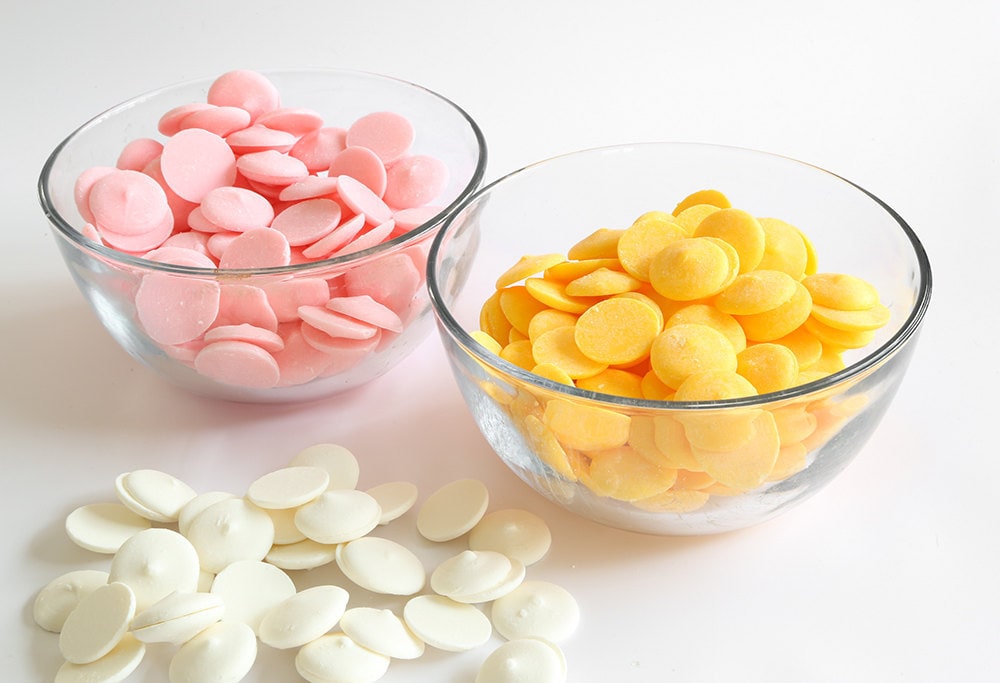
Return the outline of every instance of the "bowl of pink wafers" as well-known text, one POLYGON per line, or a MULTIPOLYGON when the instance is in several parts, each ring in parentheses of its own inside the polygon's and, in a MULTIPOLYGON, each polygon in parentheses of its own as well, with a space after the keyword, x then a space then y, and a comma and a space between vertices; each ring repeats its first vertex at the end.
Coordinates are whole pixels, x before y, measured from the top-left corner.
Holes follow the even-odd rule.
POLYGON ((52 152, 39 176, 40 203, 54 230, 58 247, 79 289, 112 337, 132 356, 170 382, 200 395, 245 402, 287 402, 317 399, 357 387, 387 372, 430 334, 431 318, 424 277, 429 243, 447 216, 481 184, 486 164, 486 142, 476 122, 455 103, 423 87, 383 75, 345 70, 310 69, 268 72, 238 70, 149 92, 108 110, 77 129, 52 152))

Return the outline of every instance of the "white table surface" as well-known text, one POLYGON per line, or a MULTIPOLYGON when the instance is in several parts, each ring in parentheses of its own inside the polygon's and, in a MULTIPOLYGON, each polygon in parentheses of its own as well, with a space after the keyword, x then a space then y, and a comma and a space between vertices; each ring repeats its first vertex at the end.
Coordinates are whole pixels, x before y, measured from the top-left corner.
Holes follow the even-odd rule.
MULTIPOLYGON (((168 3, 57 0, 7 3, 0 27, 4 149, 0 157, 3 262, 0 272, 0 439, 4 538, 0 623, 0 672, 4 681, 51 681, 60 661, 56 638, 32 625, 30 605, 38 588, 71 568, 106 567, 108 560, 75 547, 63 533, 64 516, 78 504, 113 499, 114 476, 144 466, 168 470, 198 488, 236 491, 314 442, 336 442, 352 448, 362 462, 362 487, 401 477, 418 483, 423 497, 448 480, 470 476, 489 482, 493 508, 521 506, 545 517, 555 536, 551 552, 529 575, 561 583, 577 597, 583 614, 580 628, 564 646, 572 681, 993 681, 1000 661, 1000 517, 997 513, 1000 458, 997 447, 997 260, 1000 253, 1000 49, 1000 4, 993 1, 843 0, 839 2, 467 1, 296 2, 175 0, 168 3), (776 520, 745 531, 698 539, 650 537, 604 528, 569 515, 530 491, 491 452, 466 411, 435 336, 387 376, 351 394, 312 404, 269 407, 212 402, 175 391, 127 356, 97 324, 62 264, 35 196, 36 177, 47 154, 73 127, 115 103, 156 86, 241 68, 267 69, 298 66, 344 67, 389 74, 433 88, 463 106, 481 125, 489 142, 488 180, 545 157, 581 148, 649 139, 712 142, 762 149, 806 160, 854 180, 892 205, 921 236, 934 265, 935 295, 911 370, 881 427, 858 458, 828 489, 776 520)), ((492 645, 460 656, 433 652, 418 661, 393 663, 383 681, 470 682, 492 645)), ((263 651, 249 681, 294 681, 291 654, 263 651)), ((167 654, 159 649, 129 681, 166 681, 167 654)))

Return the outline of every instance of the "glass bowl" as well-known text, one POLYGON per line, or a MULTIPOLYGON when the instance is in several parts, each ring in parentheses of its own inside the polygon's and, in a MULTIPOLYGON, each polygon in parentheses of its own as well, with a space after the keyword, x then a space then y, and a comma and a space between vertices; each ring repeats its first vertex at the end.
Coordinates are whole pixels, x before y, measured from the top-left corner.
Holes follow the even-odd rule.
POLYGON ((850 463, 876 428, 905 375, 931 296, 931 271, 926 252, 909 226, 877 197, 841 177, 800 161, 746 149, 689 143, 655 142, 586 150, 546 160, 507 175, 477 192, 449 219, 432 244, 428 266, 428 284, 439 331, 455 377, 474 420, 492 448, 512 471, 545 497, 586 518, 621 529, 661 535, 700 535, 739 529, 768 520, 819 491, 850 463), (531 362, 507 362, 476 337, 484 304, 498 289, 498 277, 525 255, 563 254, 596 230, 628 228, 637 217, 654 210, 672 213, 680 199, 703 189, 721 190, 735 206, 755 216, 775 217, 798 228, 814 249, 815 270, 859 276, 875 287, 890 316, 862 349, 828 348, 843 353, 841 369, 801 376, 801 384, 773 391, 716 400, 653 400, 582 389, 527 370, 531 362))
MULTIPOLYGON (((384 237, 315 259, 296 258, 294 246, 288 265, 218 268, 218 264, 163 262, 107 246, 81 216, 75 195, 78 178, 89 169, 116 166, 126 144, 141 138, 164 142, 158 123, 165 114, 193 103, 204 104, 216 77, 166 87, 129 100, 88 121, 57 146, 46 161, 39 180, 40 205, 53 227, 59 250, 81 292, 108 332, 128 353, 170 382, 200 395, 243 402, 289 402, 321 398, 362 385, 388 371, 419 344, 433 329, 424 276, 429 242, 447 216, 481 184, 486 162, 486 144, 477 123, 455 103, 423 87, 382 75, 345 70, 305 69, 261 73, 280 93, 280 106, 292 110, 284 129, 295 129, 295 121, 318 115, 324 128, 346 129, 369 113, 390 112, 407 118, 414 134, 407 154, 435 158, 447 168, 440 193, 403 214, 393 209, 392 232, 384 237), (320 308, 336 296, 374 297, 381 316, 389 309, 395 317, 372 335, 370 326, 348 338, 337 336, 336 326, 309 329, 297 313, 297 303, 320 308), (211 299, 195 330, 161 330, 149 320, 165 318, 156 309, 176 311, 203 303, 211 299), (214 342, 226 342, 203 356, 202 351, 214 342)), ((282 208, 276 186, 252 185, 239 173, 235 185, 269 194, 277 214, 282 208)), ((342 226, 366 208, 351 207, 340 197, 342 226)), ((171 206, 177 224, 198 205, 179 201, 180 210, 171 206)), ((368 212, 360 235, 375 229, 368 212)), ((236 160, 256 147, 233 148, 236 160)), ((156 177, 156 161, 141 171, 156 177)), ((311 175, 330 176, 320 168, 311 175)))

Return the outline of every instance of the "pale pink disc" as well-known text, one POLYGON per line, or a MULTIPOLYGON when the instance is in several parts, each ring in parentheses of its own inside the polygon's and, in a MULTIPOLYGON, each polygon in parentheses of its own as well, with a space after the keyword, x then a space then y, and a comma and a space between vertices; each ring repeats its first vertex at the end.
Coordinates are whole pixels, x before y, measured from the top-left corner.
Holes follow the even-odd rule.
POLYGON ((165 192, 168 202, 174 217, 174 231, 187 231, 189 215, 198 205, 179 196, 168 186, 162 174, 161 167, 161 157, 154 158, 142 171, 155 180, 165 192))
POLYGON ((214 325, 236 325, 245 323, 274 332, 278 330, 278 319, 272 307, 265 291, 260 287, 247 284, 223 284, 221 287, 219 309, 214 325))
POLYGON ((324 378, 345 372, 361 363, 364 359, 378 350, 386 337, 380 329, 380 333, 369 340, 354 340, 329 338, 332 343, 328 352, 332 360, 331 364, 319 375, 324 378))
POLYGON ((263 114, 278 108, 280 104, 280 95, 276 86, 265 75, 249 70, 234 70, 221 75, 212 82, 207 95, 207 102, 219 106, 233 106, 247 110, 254 121, 263 114))
POLYGON ((135 303, 138 317, 147 334, 158 343, 168 345, 182 344, 198 338, 211 326, 219 311, 220 285, 217 281, 160 273, 150 273, 143 277, 135 296, 135 303))
POLYGON ((97 228, 91 223, 85 223, 80 230, 80 232, 83 236, 92 241, 103 244, 103 241, 97 228))
POLYGON ((303 161, 311 173, 317 173, 328 169, 333 159, 338 153, 346 148, 346 130, 338 127, 324 127, 300 137, 290 151, 290 155, 303 161))
POLYGON ((145 259, 157 262, 189 267, 206 268, 215 268, 216 264, 212 259, 203 253, 194 249, 177 246, 162 246, 143 255, 145 259))
POLYGON ((116 168, 108 166, 94 166, 83 171, 77 178, 74 185, 74 200, 78 210, 83 220, 89 223, 94 223, 94 215, 89 206, 89 195, 93 186, 97 181, 111 173, 115 172, 116 168))
POLYGON ((231 242, 220 259, 220 269, 249 269, 282 266, 288 265, 290 260, 290 248, 287 240, 283 234, 271 228, 258 228, 244 232, 231 242))
POLYGON ((370 229, 336 252, 334 256, 342 256, 358 252, 380 245, 390 237, 394 230, 394 221, 391 219, 370 229))
POLYGON ((189 212, 187 219, 187 227, 192 231, 207 235, 223 232, 223 228, 211 222, 205 217, 200 205, 197 206, 189 212))
POLYGON ((222 137, 201 129, 190 129, 180 131, 166 141, 160 163, 161 171, 167 185, 183 199, 199 203, 209 191, 218 187, 232 185, 236 177, 236 158, 232 150, 222 137))
MULTIPOLYGON (((271 184, 248 179, 240 176, 244 180, 247 187, 267 198, 273 202, 279 202, 279 198, 281 191, 285 188, 285 184, 271 184)), ((278 210, 276 207, 276 214, 278 210)))
POLYGON ((341 217, 341 206, 336 201, 320 198, 305 200, 292 205, 274 217, 271 227, 285 235, 290 246, 299 246, 311 244, 331 233, 339 225, 341 217))
POLYGON ((205 342, 210 343, 229 340, 236 341, 241 341, 257 345, 272 354, 284 348, 284 340, 274 331, 265 329, 246 323, 230 325, 217 325, 208 330, 204 336, 205 342))
POLYGON ((396 234, 401 234, 412 230, 430 221, 436 217, 444 210, 439 206, 426 205, 426 206, 417 207, 395 211, 392 218, 395 222, 395 230, 396 234))
POLYGON ((349 176, 341 175, 338 179, 338 193, 345 205, 355 213, 364 214, 368 223, 376 225, 386 222, 392 218, 392 210, 374 192, 361 182, 349 176))
POLYGON ((331 310, 348 316, 357 320, 364 322, 395 332, 401 332, 403 328, 403 323, 397 314, 387 307, 367 295, 331 298, 326 307, 331 310))
POLYGON ((208 235, 188 230, 183 232, 175 233, 165 240, 162 246, 178 247, 195 250, 204 255, 208 255, 207 243, 208 235))
POLYGON ((280 372, 279 386, 294 386, 314 380, 330 366, 333 360, 331 356, 315 348, 306 341, 301 331, 303 324, 299 322, 291 322, 283 325, 278 329, 285 342, 284 349, 274 354, 275 359, 279 366, 280 372))
POLYGON ((297 137, 301 137, 322 127, 324 122, 323 117, 317 112, 311 109, 298 107, 282 107, 263 114, 256 120, 257 124, 273 129, 289 133, 297 137))
POLYGON ((420 207, 436 199, 447 186, 449 175, 448 166, 438 158, 425 155, 413 155, 401 158, 387 170, 387 183, 383 199, 387 204, 396 209, 420 207))
POLYGON ((216 262, 220 261, 223 255, 229 247, 242 233, 239 233, 223 230, 212 234, 208 237, 207 246, 210 255, 216 262))
POLYGON ((171 225, 173 221, 166 195, 158 183, 151 177, 139 171, 117 169, 100 177, 93 184, 88 194, 88 204, 96 225, 102 233, 106 230, 122 236, 139 235, 155 230, 162 225, 165 215, 171 214, 171 225))
POLYGON ((369 339, 377 333, 379 327, 356 320, 323 307, 315 306, 303 306, 298 309, 299 317, 305 322, 333 337, 342 337, 350 339, 369 339))
POLYGON ((358 214, 344 222, 328 235, 302 250, 305 257, 312 259, 326 258, 351 241, 361 230, 366 225, 364 214, 358 214))
POLYGON ((248 189, 233 187, 221 187, 213 190, 204 197, 200 207, 203 216, 212 223, 232 232, 243 232, 250 229, 268 227, 274 218, 274 210, 269 200, 258 193, 248 189))
POLYGON ((286 186, 309 175, 308 169, 302 161, 292 156, 282 154, 274 150, 261 151, 242 155, 236 163, 240 173, 251 181, 281 186, 286 186))
POLYGON ((273 355, 258 345, 243 341, 225 340, 208 344, 198 352, 194 362, 194 368, 201 374, 224 384, 252 388, 271 388, 277 385, 280 377, 279 366, 273 355))
POLYGON ((180 121, 180 130, 195 128, 206 130, 224 138, 236 131, 241 130, 250 125, 251 119, 249 112, 239 107, 231 106, 209 106, 211 107, 193 112, 180 121))
POLYGON ((239 155, 248 153, 272 150, 282 153, 286 153, 290 151, 297 140, 296 136, 286 131, 272 129, 262 125, 255 124, 234 132, 226 136, 226 140, 235 153, 239 155))
POLYGON ((266 283, 262 288, 267 298, 268 303, 276 316, 279 323, 286 323, 298 320, 298 309, 302 306, 323 306, 330 299, 330 289, 325 279, 304 277, 266 283))
POLYGON ((387 173, 386 168, 381 159, 371 150, 365 147, 352 146, 345 149, 334 157, 328 170, 328 175, 333 178, 342 175, 350 176, 365 185, 378 197, 382 197, 386 190, 387 184, 387 173))
POLYGON ((359 118, 347 129, 347 146, 359 146, 369 148, 377 154, 384 164, 388 165, 400 158, 410 149, 415 136, 413 124, 401 114, 387 111, 369 113, 359 118))
POLYGON ((144 233, 123 235, 103 228, 100 224, 96 226, 105 242, 115 249, 137 255, 159 247, 171 234, 174 228, 174 218, 168 211, 163 217, 158 225, 144 233))
POLYGON ((334 177, 310 175, 282 189, 278 196, 279 201, 292 202, 315 198, 328 197, 336 193, 337 185, 337 179, 334 177))
POLYGON ((175 345, 164 345, 161 347, 166 355, 173 359, 185 364, 189 366, 193 366, 197 354, 205 345, 201 338, 189 342, 175 345))
POLYGON ((143 171, 153 160, 159 157, 162 152, 163 144, 157 140, 142 137, 134 139, 127 143, 120 153, 116 162, 116 167, 123 170, 143 171))
MULTIPOLYGON (((334 364, 339 366, 337 371, 343 370, 345 364, 337 362, 336 358, 343 354, 349 355, 352 359, 372 352, 378 345, 381 339, 381 331, 377 331, 370 338, 360 339, 332 336, 323 330, 304 321, 301 330, 303 336, 307 343, 319 350, 334 357, 334 364)), ((353 361, 347 365, 354 365, 353 361)))
POLYGON ((344 276, 347 293, 352 296, 367 295, 391 309, 403 319, 415 294, 422 288, 423 282, 422 274, 407 255, 402 253, 392 253, 348 271, 344 276))
POLYGON ((181 125, 183 121, 188 115, 202 110, 211 108, 213 106, 205 102, 192 102, 172 108, 162 115, 158 122, 158 131, 165 136, 169 137, 174 135, 181 130, 181 125))

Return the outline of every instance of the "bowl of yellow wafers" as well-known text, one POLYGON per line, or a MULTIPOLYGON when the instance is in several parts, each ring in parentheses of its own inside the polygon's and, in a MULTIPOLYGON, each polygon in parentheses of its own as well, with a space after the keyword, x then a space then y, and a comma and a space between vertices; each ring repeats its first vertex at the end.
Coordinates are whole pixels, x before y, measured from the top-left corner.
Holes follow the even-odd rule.
POLYGON ((698 535, 741 529, 770 519, 820 491, 860 453, 902 384, 929 303, 932 285, 930 263, 921 242, 904 220, 875 195, 828 171, 790 158, 747 149, 690 143, 653 142, 579 151, 539 162, 500 178, 467 200, 436 237, 429 256, 428 285, 439 331, 459 388, 487 443, 522 480, 551 500, 588 519, 622 529, 660 535, 698 535))

